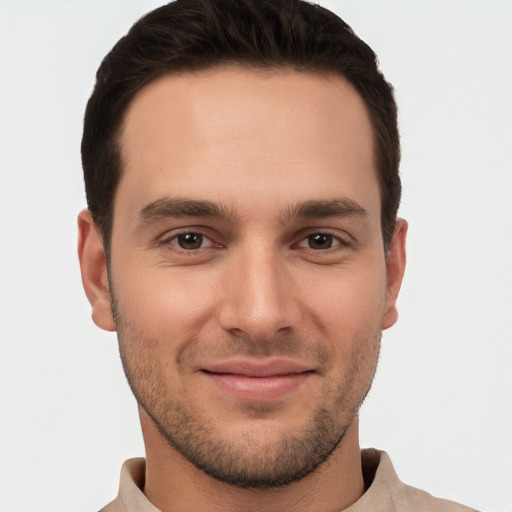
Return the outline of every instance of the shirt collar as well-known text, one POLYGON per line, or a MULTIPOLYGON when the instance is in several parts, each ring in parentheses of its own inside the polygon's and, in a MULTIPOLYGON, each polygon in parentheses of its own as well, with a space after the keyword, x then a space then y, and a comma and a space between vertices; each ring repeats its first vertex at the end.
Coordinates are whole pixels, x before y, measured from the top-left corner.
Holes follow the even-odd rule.
MULTIPOLYGON (((345 512, 371 512, 375 511, 384 512, 397 510, 397 500, 400 496, 403 485, 398 478, 387 453, 373 449, 365 449, 361 452, 363 472, 367 491, 358 501, 348 508, 345 512)), ((145 481, 145 458, 134 458, 126 461, 121 470, 120 486, 118 496, 111 505, 105 508, 103 512, 130 512, 135 510, 139 512, 161 512, 155 506, 151 504, 142 491, 145 481)))

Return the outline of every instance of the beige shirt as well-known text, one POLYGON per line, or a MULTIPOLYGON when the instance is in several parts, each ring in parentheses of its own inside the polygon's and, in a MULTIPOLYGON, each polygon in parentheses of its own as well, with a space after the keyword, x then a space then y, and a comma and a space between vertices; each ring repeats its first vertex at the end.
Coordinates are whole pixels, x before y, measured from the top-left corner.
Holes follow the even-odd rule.
MULTIPOLYGON (((408 486, 399 480, 389 457, 385 452, 372 449, 364 449, 362 453, 362 461, 365 480, 369 485, 368 489, 358 501, 344 511, 347 512, 477 512, 474 510, 454 502, 436 498, 424 491, 408 486)), ((122 467, 119 493, 117 498, 99 512, 160 512, 157 508, 150 503, 141 490, 144 484, 145 461, 142 457, 126 461, 122 467)))

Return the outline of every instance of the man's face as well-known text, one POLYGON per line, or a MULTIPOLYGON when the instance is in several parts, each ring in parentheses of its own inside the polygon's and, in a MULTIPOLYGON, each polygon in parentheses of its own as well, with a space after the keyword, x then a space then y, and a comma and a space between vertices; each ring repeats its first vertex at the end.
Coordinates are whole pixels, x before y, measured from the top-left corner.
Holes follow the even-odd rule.
MULTIPOLYGON (((353 88, 342 79, 289 71, 255 71, 235 68, 160 78, 140 91, 129 107, 120 137, 124 169, 115 198, 110 273, 116 324, 125 371, 145 417, 150 417, 172 447, 201 469, 223 481, 242 486, 275 486, 293 481, 312 471, 334 451, 354 420, 373 379, 379 353, 381 330, 395 322, 394 303, 397 294, 388 285, 380 222, 380 196, 375 167, 371 125, 364 104, 353 88)), ((108 320, 96 317, 100 326, 108 327, 108 320)))

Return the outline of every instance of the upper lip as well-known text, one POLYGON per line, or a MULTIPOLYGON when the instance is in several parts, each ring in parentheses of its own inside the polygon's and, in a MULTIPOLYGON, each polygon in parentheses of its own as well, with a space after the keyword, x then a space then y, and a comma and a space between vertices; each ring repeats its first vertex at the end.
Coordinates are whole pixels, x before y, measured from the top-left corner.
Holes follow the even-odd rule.
POLYGON ((254 359, 234 359, 216 363, 208 364, 201 369, 209 373, 230 374, 251 377, 267 377, 297 374, 313 371, 312 367, 291 360, 281 359, 254 360, 254 359))

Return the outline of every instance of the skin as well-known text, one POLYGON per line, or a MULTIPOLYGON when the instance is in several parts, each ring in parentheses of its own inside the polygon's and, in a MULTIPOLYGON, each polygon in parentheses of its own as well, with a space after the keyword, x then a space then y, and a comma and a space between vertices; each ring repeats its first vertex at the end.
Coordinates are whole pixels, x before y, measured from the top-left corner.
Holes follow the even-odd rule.
POLYGON ((110 269, 108 273, 101 236, 87 210, 79 215, 79 252, 85 289, 91 303, 94 322, 105 330, 117 330, 125 371, 138 401, 147 455, 145 494, 161 511, 215 510, 278 511, 341 510, 355 502, 364 492, 358 441, 358 410, 371 385, 378 358, 381 332, 397 320, 396 302, 405 266, 406 221, 398 220, 387 258, 384 253, 380 220, 381 201, 374 160, 372 128, 363 101, 345 79, 288 71, 257 71, 240 68, 221 68, 211 71, 162 77, 142 89, 129 106, 120 136, 124 167, 115 199, 110 269), (246 482, 225 483, 242 473, 246 482), (196 446, 204 447, 202 454, 188 453, 196 446), (320 455, 307 451, 314 442, 320 455), (240 375, 246 367, 256 375, 240 375), (282 368, 293 365, 290 376, 282 368))

